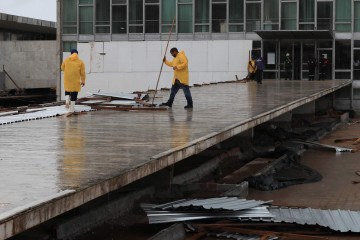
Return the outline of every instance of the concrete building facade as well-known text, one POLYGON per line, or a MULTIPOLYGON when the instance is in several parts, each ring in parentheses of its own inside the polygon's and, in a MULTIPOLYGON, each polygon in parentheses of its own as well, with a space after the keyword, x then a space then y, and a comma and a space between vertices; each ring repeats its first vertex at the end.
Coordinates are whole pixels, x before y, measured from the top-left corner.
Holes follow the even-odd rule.
MULTIPOLYGON (((16 82, 19 87, 24 89, 45 88, 55 88, 58 76, 58 61, 56 57, 57 52, 56 43, 56 24, 52 22, 29 18, 0 13, 0 72, 3 72, 3 67, 16 82)), ((16 88, 8 76, 2 73, 0 79, 0 90, 7 90, 16 88)))
MULTIPOLYGON (((153 85, 141 81, 146 75, 140 75, 133 81, 122 73, 133 73, 131 62, 140 67, 143 63, 139 59, 151 55, 159 49, 155 56, 143 64, 151 66, 157 62, 160 67, 162 53, 172 22, 175 17, 175 26, 171 46, 181 46, 196 57, 190 58, 192 71, 205 70, 208 75, 191 76, 194 82, 221 81, 233 76, 236 71, 242 77, 246 74, 247 52, 250 40, 254 55, 263 56, 266 66, 264 73, 264 79, 284 79, 284 61, 286 53, 290 54, 293 64, 293 80, 308 80, 307 60, 311 57, 318 59, 324 55, 331 62, 325 78, 330 79, 353 79, 354 83, 350 95, 352 99, 351 105, 360 106, 360 84, 355 80, 360 80, 360 0, 355 0, 62 0, 59 5, 62 48, 65 53, 71 48, 77 47, 85 50, 84 54, 98 62, 90 64, 98 66, 99 73, 107 70, 114 74, 114 66, 108 67, 106 61, 116 64, 110 56, 117 55, 124 63, 114 60, 122 66, 117 71, 120 75, 113 75, 114 81, 127 81, 139 83, 135 88, 146 88, 153 85), (219 59, 215 69, 215 65, 208 64, 206 69, 197 66, 198 62, 210 61, 219 59), (230 59, 236 62, 237 69, 227 66, 229 62, 223 60, 230 59), (228 77, 214 73, 229 71, 228 77), (98 55, 88 53, 96 51, 98 55), (128 60, 129 57, 137 59, 128 60)), ((107 87, 97 84, 93 86, 93 90, 106 88, 111 89, 114 85, 109 82, 107 87)), ((157 69, 151 68, 153 75, 148 73, 153 78, 157 69)), ((124 91, 130 90, 125 83, 124 91)), ((109 74, 105 79, 112 79, 109 74)), ((146 72, 150 69, 140 68, 146 72)))

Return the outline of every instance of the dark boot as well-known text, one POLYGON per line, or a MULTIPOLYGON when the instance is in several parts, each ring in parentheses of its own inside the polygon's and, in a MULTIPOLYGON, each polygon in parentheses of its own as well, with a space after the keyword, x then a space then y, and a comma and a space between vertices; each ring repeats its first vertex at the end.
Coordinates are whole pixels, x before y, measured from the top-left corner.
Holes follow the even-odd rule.
POLYGON ((162 103, 158 106, 166 106, 171 108, 172 106, 172 104, 168 102, 164 102, 166 103, 162 103))
POLYGON ((192 109, 193 108, 193 104, 188 104, 183 108, 186 109, 192 109))

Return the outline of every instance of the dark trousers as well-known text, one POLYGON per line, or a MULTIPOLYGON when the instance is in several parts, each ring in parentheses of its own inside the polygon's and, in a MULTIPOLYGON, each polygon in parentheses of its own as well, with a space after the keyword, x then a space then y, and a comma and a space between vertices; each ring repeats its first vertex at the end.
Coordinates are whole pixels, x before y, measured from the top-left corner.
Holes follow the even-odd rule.
POLYGON ((70 95, 71 101, 76 101, 77 100, 78 92, 69 92, 65 91, 65 96, 68 95, 70 95))
POLYGON ((255 76, 257 83, 261 84, 262 83, 263 75, 263 70, 257 70, 255 74, 255 76))
POLYGON ((292 73, 291 69, 286 69, 285 72, 285 80, 292 80, 292 73))
POLYGON ((310 68, 309 71, 309 81, 311 81, 315 79, 315 68, 310 68))
POLYGON ((319 70, 319 80, 325 80, 326 76, 326 68, 324 67, 320 67, 319 70))
POLYGON ((174 84, 172 86, 170 96, 168 102, 171 106, 173 104, 175 97, 180 88, 182 88, 186 99, 189 106, 192 106, 193 104, 191 93, 189 87, 189 86, 183 84, 182 85, 180 81, 176 79, 174 84))

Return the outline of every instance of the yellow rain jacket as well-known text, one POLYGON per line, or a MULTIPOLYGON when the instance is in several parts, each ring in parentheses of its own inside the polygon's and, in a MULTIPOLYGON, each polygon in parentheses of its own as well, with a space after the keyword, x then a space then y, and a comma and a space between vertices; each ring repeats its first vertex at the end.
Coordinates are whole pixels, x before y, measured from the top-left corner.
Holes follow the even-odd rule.
POLYGON ((172 67, 176 66, 177 68, 174 72, 173 84, 175 83, 175 79, 178 79, 181 83, 185 85, 189 85, 189 78, 188 61, 187 57, 185 55, 184 51, 182 51, 177 54, 177 56, 173 59, 174 60, 170 62, 166 60, 165 63, 167 65, 171 67, 172 67))
POLYGON ((65 91, 72 92, 80 92, 81 88, 81 83, 85 84, 86 75, 85 74, 85 66, 82 60, 79 59, 78 54, 74 53, 66 59, 64 61, 61 66, 61 70, 64 71, 64 85, 65 91))

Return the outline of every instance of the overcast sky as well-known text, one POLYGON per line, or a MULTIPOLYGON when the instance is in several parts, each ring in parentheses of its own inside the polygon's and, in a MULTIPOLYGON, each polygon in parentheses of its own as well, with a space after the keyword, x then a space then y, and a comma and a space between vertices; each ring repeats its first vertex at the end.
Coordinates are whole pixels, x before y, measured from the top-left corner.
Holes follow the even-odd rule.
POLYGON ((0 0, 0 12, 9 14, 14 15, 22 16, 39 19, 51 21, 56 21, 56 0, 0 0))

